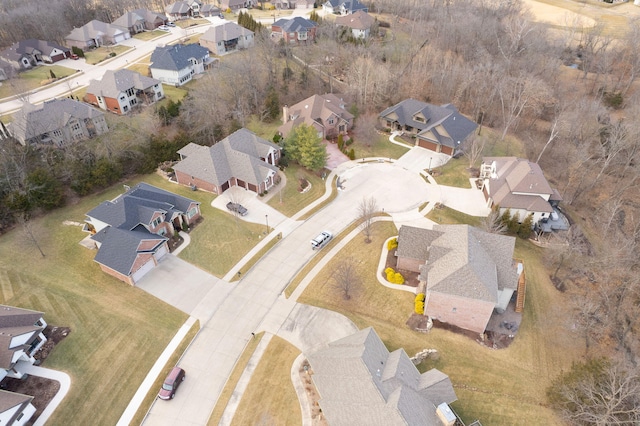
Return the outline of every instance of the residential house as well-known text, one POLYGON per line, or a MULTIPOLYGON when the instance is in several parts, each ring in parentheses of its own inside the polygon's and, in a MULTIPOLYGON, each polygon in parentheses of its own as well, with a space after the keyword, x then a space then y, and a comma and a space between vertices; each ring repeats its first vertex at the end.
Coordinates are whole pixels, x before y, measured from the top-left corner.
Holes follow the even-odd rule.
POLYGON ((131 285, 135 285, 143 276, 157 265, 159 260, 169 252, 167 240, 179 231, 193 225, 200 216, 200 203, 144 183, 140 184, 114 199, 104 202, 86 214, 84 230, 91 233, 91 239, 98 250, 94 259, 105 273, 109 274, 131 285))
POLYGON ((181 159, 174 167, 177 182, 183 185, 194 187, 218 194, 222 193, 232 186, 238 186, 257 193, 262 193, 274 185, 278 169, 277 165, 281 155, 281 148, 273 143, 259 137, 249 130, 242 128, 210 147, 190 143, 179 151, 181 159))
POLYGON ((32 404, 34 397, 17 393, 1 390, 0 391, 0 425, 17 426, 23 426, 27 424, 37 409, 32 404))
POLYGON ((213 61, 209 56, 208 49, 197 44, 178 44, 176 45, 169 45, 162 47, 156 47, 151 56, 151 64, 150 68, 152 77, 164 83, 179 86, 183 85, 190 81, 195 74, 199 74, 207 70, 213 61))
POLYGON ((35 360, 34 356, 47 340, 42 332, 48 326, 43 318, 43 313, 22 308, 0 305, 0 381, 6 377, 22 379, 26 375, 20 368, 20 363, 34 364, 35 360))
POLYGON ((14 76, 16 72, 15 68, 12 66, 10 62, 5 59, 1 57, 0 58, 0 81, 3 81, 14 76))
POLYGON ((481 170, 482 188, 488 207, 500 206, 500 214, 509 209, 512 216, 518 215, 521 223, 528 215, 533 215, 533 225, 546 223, 554 213, 554 209, 562 199, 558 191, 549 185, 539 165, 528 160, 514 157, 485 157, 482 163, 481 170))
POLYGON ((505 311, 518 283, 517 265, 513 260, 515 237, 489 233, 467 225, 435 225, 432 230, 402 225, 399 231, 397 251, 397 269, 418 272, 421 285, 425 287, 425 314, 436 320, 478 333, 483 333, 494 310, 501 312, 505 311))
POLYGON ((131 38, 131 34, 127 28, 97 20, 93 20, 79 28, 74 28, 65 38, 66 46, 81 48, 79 49, 95 48, 106 45, 116 44, 131 38))
POLYGON ((108 127, 103 113, 83 103, 70 99, 65 98, 47 101, 37 106, 26 102, 22 109, 15 113, 14 118, 8 129, 12 136, 23 145, 32 144, 52 144, 59 147, 74 142, 94 137, 108 131, 108 127))
POLYGON ((320 397, 319 404, 328 424, 335 426, 367 425, 376 426, 402 425, 439 426, 452 423, 443 423, 442 418, 446 416, 447 420, 456 420, 449 407, 457 398, 449 377, 437 369, 433 369, 421 374, 403 349, 398 349, 390 353, 373 328, 369 327, 331 343, 307 356, 311 368, 309 371, 320 397))
POLYGON ((314 4, 316 4, 314 0, 277 0, 270 3, 277 9, 310 9, 314 8, 314 4))
POLYGON ((283 39, 286 44, 303 44, 313 42, 315 39, 317 24, 313 21, 300 17, 295 17, 290 19, 282 18, 272 24, 272 30, 271 37, 277 41, 283 39))
POLYGON ((208 17, 219 16, 221 13, 221 9, 211 4, 202 4, 200 8, 200 16, 204 17, 208 17))
POLYGON ((357 0, 327 0, 323 5, 323 10, 327 13, 342 15, 348 15, 354 13, 358 11, 368 12, 368 8, 357 0))
POLYGON ((218 55, 223 55, 241 49, 246 49, 254 45, 254 32, 232 22, 225 22, 224 24, 211 27, 201 36, 199 41, 200 45, 206 47, 212 53, 218 55))
POLYGON ((136 34, 148 30, 153 30, 160 26, 165 24, 168 20, 168 19, 165 15, 157 13, 147 9, 138 9, 133 11, 127 12, 113 22, 113 24, 122 27, 127 28, 130 34, 136 34))
POLYGON ((364 39, 369 37, 371 28, 376 20, 365 11, 359 10, 356 12, 348 15, 335 17, 335 23, 336 25, 349 28, 353 37, 357 39, 364 39))
POLYGON ((223 11, 232 10, 230 11, 236 12, 240 9, 248 7, 253 4, 252 0, 218 0, 218 4, 223 11))
POLYGON ((0 52, 0 57, 12 65, 15 70, 21 70, 28 69, 42 63, 53 63, 70 57, 71 53, 69 49, 54 42, 42 40, 29 39, 17 42, 10 47, 0 52))
POLYGON ((147 105, 152 104, 164 97, 164 93, 162 83, 158 80, 143 76, 136 72, 126 69, 122 69, 117 71, 110 70, 106 71, 101 80, 91 80, 85 96, 85 101, 104 110, 107 110, 117 114, 122 115, 129 113, 132 109, 139 105, 147 105))
POLYGON ((463 149, 465 140, 476 130, 477 124, 463 116, 451 103, 441 106, 436 106, 412 99, 407 99, 384 110, 379 116, 381 125, 394 131, 406 132, 416 136, 415 145, 436 152, 440 152, 452 156, 463 149))
POLYGON ((193 17, 199 17, 201 14, 201 8, 204 4, 199 0, 186 0, 184 1, 180 1, 170 4, 165 7, 165 12, 169 18, 173 21, 183 19, 187 19, 193 17))
POLYGON ((330 94, 323 95, 314 95, 290 107, 285 105, 283 108, 283 124, 278 128, 278 132, 284 137, 287 137, 293 128, 303 123, 313 127, 318 131, 318 135, 323 138, 335 138, 339 134, 346 134, 353 126, 354 116, 345 109, 345 103, 340 95, 330 94))

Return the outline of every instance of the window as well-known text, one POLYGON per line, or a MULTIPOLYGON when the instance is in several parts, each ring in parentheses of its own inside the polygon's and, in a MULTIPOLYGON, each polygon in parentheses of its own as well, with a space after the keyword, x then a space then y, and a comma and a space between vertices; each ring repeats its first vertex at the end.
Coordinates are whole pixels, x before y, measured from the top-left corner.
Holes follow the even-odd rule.
POLYGON ((456 313, 457 309, 456 307, 453 307, 452 310, 453 313, 456 313))
POLYGON ((58 129, 53 131, 53 135, 56 137, 62 137, 62 131, 58 129))
POLYGON ((153 228, 155 228, 160 225, 162 221, 162 217, 160 216, 157 217, 157 218, 153 220, 152 225, 153 228))
POLYGON ((332 125, 334 124, 334 120, 332 116, 331 118, 328 119, 328 124, 332 125))
POLYGON ((123 112, 127 112, 129 108, 127 107, 129 106, 125 105, 122 107, 123 111, 123 112))
POLYGON ((79 123, 74 123, 72 126, 72 130, 74 131, 78 131, 80 128, 80 127, 79 123))
POLYGON ((192 207, 187 213, 187 217, 190 219, 197 214, 197 209, 196 207, 192 207))

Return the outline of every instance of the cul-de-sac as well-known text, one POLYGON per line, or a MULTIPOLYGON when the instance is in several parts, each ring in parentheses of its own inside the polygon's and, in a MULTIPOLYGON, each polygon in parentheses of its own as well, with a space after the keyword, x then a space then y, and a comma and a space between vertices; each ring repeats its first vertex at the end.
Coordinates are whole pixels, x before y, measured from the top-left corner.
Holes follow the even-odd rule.
POLYGON ((153 426, 266 425, 343 426, 640 425, 640 48, 640 0, 184 0, 93 0, 3 0, 0 4, 0 425, 137 425, 153 426))

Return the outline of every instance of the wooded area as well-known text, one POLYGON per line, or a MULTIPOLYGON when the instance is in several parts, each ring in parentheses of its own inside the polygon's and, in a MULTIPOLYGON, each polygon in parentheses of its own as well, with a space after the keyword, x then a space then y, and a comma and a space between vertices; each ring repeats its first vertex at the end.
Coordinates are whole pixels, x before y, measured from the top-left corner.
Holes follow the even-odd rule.
MULTIPOLYGON (((342 93, 354 102, 351 111, 356 114, 354 150, 369 140, 377 112, 408 97, 436 104, 451 103, 483 127, 495 128, 500 139, 511 140, 512 134, 521 140, 528 158, 539 163, 552 186, 561 190, 565 209, 575 223, 566 239, 547 249, 555 286, 573 295, 574 328, 584 336, 587 359, 608 359, 596 368, 586 362, 584 369, 600 376, 621 375, 636 378, 626 384, 637 389, 640 351, 640 286, 638 247, 640 240, 640 209, 638 183, 640 176, 640 102, 637 81, 640 70, 640 21, 630 19, 623 38, 612 39, 603 23, 591 27, 575 22, 566 32, 535 23, 519 1, 481 0, 436 1, 414 0, 379 0, 369 5, 378 18, 381 36, 365 43, 343 42, 340 32, 330 21, 320 20, 317 43, 293 48, 272 43, 268 29, 256 35, 256 47, 221 59, 219 67, 189 85, 189 95, 167 115, 167 108, 160 116, 151 108, 138 114, 145 117, 134 124, 116 117, 110 133, 94 142, 64 148, 36 150, 5 144, 0 169, 0 231, 16 220, 61 205, 66 198, 91 192, 116 182, 124 175, 150 172, 161 162, 175 158, 175 151, 190 141, 209 145, 248 123, 252 117, 265 121, 278 121, 282 104, 293 104, 315 93, 342 93)), ((81 0, 23 1, 5 0, 0 6, 0 44, 5 46, 24 38, 62 39, 73 26, 79 26, 94 18, 110 21, 131 8, 146 7, 161 10, 166 2, 125 0, 96 6, 81 0)), ((640 395, 627 392, 618 419, 637 420, 640 413, 640 395)), ((567 419, 579 424, 604 424, 572 413, 562 394, 550 393, 567 419)), ((567 382, 584 393, 584 386, 599 386, 593 375, 577 375, 567 382)), ((593 417, 604 406, 595 404, 593 417)))

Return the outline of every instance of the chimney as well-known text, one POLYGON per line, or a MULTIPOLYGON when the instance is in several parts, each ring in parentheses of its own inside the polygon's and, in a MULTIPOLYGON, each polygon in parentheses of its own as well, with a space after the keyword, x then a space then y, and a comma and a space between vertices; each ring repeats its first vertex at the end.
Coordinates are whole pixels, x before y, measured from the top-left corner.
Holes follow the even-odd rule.
POLYGON ((285 124, 288 122, 289 118, 289 110, 288 105, 284 105, 283 110, 283 124, 285 124))

